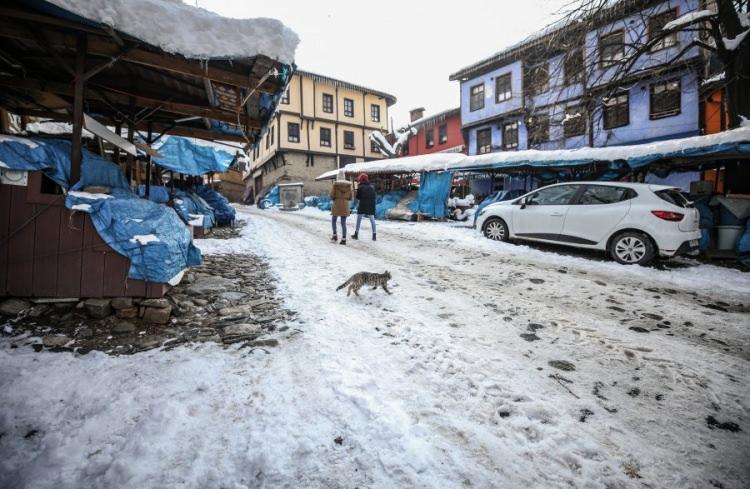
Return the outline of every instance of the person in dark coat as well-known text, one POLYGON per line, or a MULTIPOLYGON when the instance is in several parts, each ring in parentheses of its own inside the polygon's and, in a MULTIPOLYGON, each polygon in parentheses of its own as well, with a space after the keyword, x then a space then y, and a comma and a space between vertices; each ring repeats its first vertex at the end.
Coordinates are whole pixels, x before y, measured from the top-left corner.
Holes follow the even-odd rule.
POLYGON ((375 222, 376 200, 376 193, 374 188, 369 182, 369 176, 365 173, 361 173, 358 178, 359 185, 356 194, 356 198, 359 202, 358 207, 355 233, 352 236, 353 239, 357 240, 362 217, 368 217, 371 225, 372 233, 372 240, 376 241, 376 226, 375 222))

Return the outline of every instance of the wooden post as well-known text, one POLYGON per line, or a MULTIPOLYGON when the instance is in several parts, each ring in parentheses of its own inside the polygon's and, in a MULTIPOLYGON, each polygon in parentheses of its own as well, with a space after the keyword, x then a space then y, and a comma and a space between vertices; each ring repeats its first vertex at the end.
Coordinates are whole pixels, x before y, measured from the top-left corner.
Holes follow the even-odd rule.
MULTIPOLYGON (((150 154, 147 154, 146 174, 145 191, 145 198, 149 200, 150 194, 150 190, 152 167, 152 158, 150 154)), ((151 123, 149 121, 148 128, 148 132, 147 141, 149 145, 152 143, 153 136, 152 127, 151 123)))
MULTIPOLYGON (((117 165, 121 168, 120 164, 120 150, 119 146, 115 145, 114 146, 114 160, 117 165)), ((117 121, 115 128, 115 133, 119 136, 121 136, 121 123, 117 121)))
POLYGON ((74 94, 73 123, 73 135, 71 156, 70 179, 70 187, 79 181, 82 150, 83 107, 84 101, 85 82, 84 78, 87 47, 87 35, 82 33, 77 36, 76 49, 76 64, 74 94))
MULTIPOLYGON (((134 137, 134 133, 135 105, 135 101, 132 96, 130 99, 130 106, 128 115, 127 128, 127 138, 132 144, 134 137)), ((133 178, 133 168, 134 156, 128 153, 126 156, 126 176, 130 185, 133 178)))

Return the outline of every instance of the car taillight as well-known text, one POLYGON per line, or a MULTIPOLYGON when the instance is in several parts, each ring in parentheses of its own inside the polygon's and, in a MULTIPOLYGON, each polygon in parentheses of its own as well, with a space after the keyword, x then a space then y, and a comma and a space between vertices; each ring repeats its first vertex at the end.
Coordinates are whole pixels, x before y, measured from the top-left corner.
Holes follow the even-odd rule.
POLYGON ((651 211, 653 215, 661 219, 668 221, 674 222, 678 222, 682 220, 685 215, 680 213, 668 211, 655 210, 657 211, 651 211))

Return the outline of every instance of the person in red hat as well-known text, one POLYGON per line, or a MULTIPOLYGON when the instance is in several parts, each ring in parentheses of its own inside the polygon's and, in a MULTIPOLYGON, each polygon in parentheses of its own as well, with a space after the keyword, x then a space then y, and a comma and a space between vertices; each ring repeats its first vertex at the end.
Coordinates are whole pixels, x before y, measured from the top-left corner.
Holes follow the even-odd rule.
POLYGON ((374 187, 370 184, 368 175, 363 173, 358 176, 357 180, 359 184, 356 194, 356 199, 359 201, 358 206, 355 232, 351 238, 357 240, 362 217, 368 217, 370 221, 372 232, 372 240, 376 242, 376 226, 375 222, 376 202, 376 193, 374 187))

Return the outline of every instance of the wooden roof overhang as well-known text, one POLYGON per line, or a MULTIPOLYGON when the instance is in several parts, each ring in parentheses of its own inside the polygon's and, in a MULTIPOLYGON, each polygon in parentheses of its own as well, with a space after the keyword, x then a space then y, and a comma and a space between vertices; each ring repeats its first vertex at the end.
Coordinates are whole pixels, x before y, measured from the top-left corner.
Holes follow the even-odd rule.
MULTIPOLYGON (((272 110, 262 107, 261 97, 280 97, 291 74, 290 67, 262 55, 251 58, 197 60, 166 52, 131 36, 73 15, 57 16, 37 10, 24 0, 11 0, 0 5, 0 107, 16 114, 73 122, 73 143, 79 140, 83 111, 103 124, 129 128, 130 132, 138 130, 215 140, 239 141, 251 146, 261 137, 270 119, 272 110)), ((73 149, 73 176, 79 160, 73 149)))

